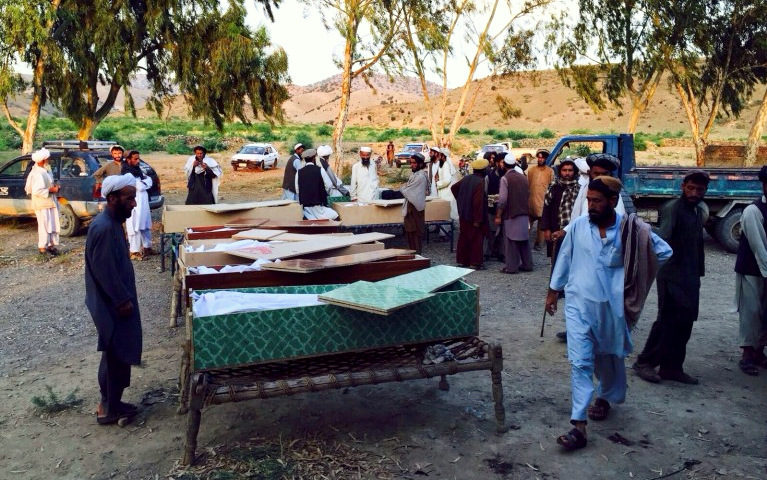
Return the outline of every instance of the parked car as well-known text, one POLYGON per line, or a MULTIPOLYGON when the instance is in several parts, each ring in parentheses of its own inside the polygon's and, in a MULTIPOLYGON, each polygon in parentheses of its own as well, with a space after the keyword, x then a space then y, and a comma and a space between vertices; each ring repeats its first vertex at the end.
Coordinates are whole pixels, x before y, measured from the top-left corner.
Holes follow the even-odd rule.
MULTIPOLYGON (((102 165, 113 160, 108 150, 115 142, 88 141, 88 148, 80 148, 78 141, 43 142, 51 152, 49 163, 53 178, 61 187, 58 195, 61 236, 73 236, 102 210, 105 201, 100 195, 93 173, 102 165)), ((31 206, 31 199, 24 190, 26 179, 33 165, 30 154, 17 157, 0 167, 0 215, 34 217, 34 211, 31 206)), ((148 192, 150 208, 160 208, 164 202, 159 178, 153 168, 142 160, 140 166, 144 174, 152 178, 153 186, 148 192)))
POLYGON ((278 163, 279 154, 274 146, 268 143, 253 143, 244 145, 231 159, 231 165, 235 171, 241 168, 246 168, 250 170, 258 168, 265 170, 268 168, 276 168, 278 163))
POLYGON ((509 144, 504 142, 505 143, 500 143, 490 144, 484 145, 477 153, 476 158, 479 159, 484 158, 485 153, 492 151, 496 153, 506 152, 510 152, 509 144))
POLYGON ((413 153, 422 153, 428 160, 429 146, 427 143, 417 142, 415 143, 409 143, 404 145, 403 149, 395 154, 395 163, 398 168, 404 165, 408 165, 411 157, 413 153))

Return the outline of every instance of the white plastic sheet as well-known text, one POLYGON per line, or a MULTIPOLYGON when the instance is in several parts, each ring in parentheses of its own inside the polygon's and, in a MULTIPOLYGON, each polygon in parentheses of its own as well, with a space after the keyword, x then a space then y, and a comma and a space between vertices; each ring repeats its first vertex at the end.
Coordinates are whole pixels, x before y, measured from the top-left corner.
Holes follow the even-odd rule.
POLYGON ((281 294, 259 293, 246 293, 222 290, 200 294, 196 292, 192 293, 193 309, 195 317, 204 317, 217 315, 255 311, 261 311, 290 308, 323 305, 318 299, 318 294, 281 294))

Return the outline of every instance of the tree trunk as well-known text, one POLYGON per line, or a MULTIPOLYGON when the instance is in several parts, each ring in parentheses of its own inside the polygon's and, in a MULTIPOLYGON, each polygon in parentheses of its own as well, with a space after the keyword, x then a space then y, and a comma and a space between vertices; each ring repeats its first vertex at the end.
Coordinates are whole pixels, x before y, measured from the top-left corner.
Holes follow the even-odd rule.
POLYGON ((95 129, 98 123, 94 119, 90 118, 84 118, 80 123, 80 124, 77 136, 78 140, 91 140, 95 129))
POLYGON ((44 60, 46 56, 46 49, 43 49, 36 63, 33 76, 33 96, 30 105, 26 125, 22 139, 22 154, 30 153, 33 149, 34 139, 40 112, 42 106, 43 88, 42 84, 44 72, 44 60))
POLYGON ((755 165, 758 150, 765 122, 767 119, 767 89, 765 92, 762 102, 754 120, 747 140, 744 164, 747 167, 755 165))
POLYGON ((654 74, 649 81, 649 83, 645 83, 638 92, 632 93, 633 91, 629 89, 629 94, 632 104, 632 108, 627 127, 627 132, 632 134, 636 132, 641 115, 647 108, 656 91, 661 79, 662 73, 662 69, 654 74))
POLYGON ((351 66, 352 68, 352 54, 354 39, 347 36, 344 56, 339 111, 334 126, 333 137, 332 139, 335 158, 334 167, 335 172, 341 172, 341 165, 343 156, 342 151, 342 138, 348 117, 348 112, 351 89, 352 78, 351 66))
POLYGON ((688 120, 696 153, 696 166, 701 167, 704 165, 704 154, 706 139, 701 135, 699 117, 696 109, 697 106, 694 98, 689 90, 685 91, 684 86, 678 81, 674 81, 674 85, 687 115, 688 120))

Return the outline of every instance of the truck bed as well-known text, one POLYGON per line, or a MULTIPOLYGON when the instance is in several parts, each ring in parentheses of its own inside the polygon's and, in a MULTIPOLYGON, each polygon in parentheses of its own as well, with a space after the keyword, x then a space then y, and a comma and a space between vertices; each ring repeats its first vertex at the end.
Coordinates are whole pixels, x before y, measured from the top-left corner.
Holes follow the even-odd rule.
MULTIPOLYGON (((691 169, 687 167, 667 166, 669 167, 635 167, 623 176, 624 189, 631 197, 665 197, 671 198, 679 196, 683 175, 691 169)), ((755 198, 762 189, 761 183, 758 179, 759 168, 704 168, 709 174, 711 179, 705 199, 718 199, 755 198)))

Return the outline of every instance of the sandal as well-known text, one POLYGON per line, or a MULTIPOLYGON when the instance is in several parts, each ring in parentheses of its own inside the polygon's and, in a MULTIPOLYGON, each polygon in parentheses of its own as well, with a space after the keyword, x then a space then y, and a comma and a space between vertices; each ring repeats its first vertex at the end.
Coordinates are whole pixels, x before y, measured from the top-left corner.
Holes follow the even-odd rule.
POLYGON ((99 404, 96 416, 98 425, 106 425, 113 424, 118 422, 122 415, 118 413, 106 413, 106 408, 101 404, 99 404))
POLYGON ((499 270, 500 273, 507 274, 516 274, 519 272, 517 271, 509 271, 504 267, 499 270))
POLYGON ((759 371, 757 367, 752 360, 741 359, 739 362, 739 366, 742 372, 748 375, 753 376, 759 376, 759 371))
POLYGON ((563 447, 566 451, 571 451, 583 448, 587 445, 587 439, 583 433, 575 427, 567 433, 568 434, 561 435, 556 439, 557 443, 563 447))
POLYGON ((592 406, 588 407, 588 417, 595 421, 600 421, 605 420, 608 416, 609 412, 611 408, 610 404, 605 400, 601 398, 597 398, 592 406))

